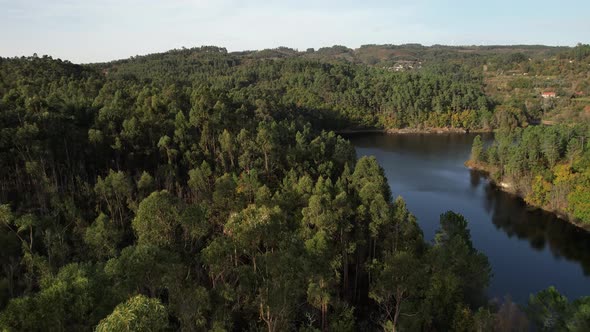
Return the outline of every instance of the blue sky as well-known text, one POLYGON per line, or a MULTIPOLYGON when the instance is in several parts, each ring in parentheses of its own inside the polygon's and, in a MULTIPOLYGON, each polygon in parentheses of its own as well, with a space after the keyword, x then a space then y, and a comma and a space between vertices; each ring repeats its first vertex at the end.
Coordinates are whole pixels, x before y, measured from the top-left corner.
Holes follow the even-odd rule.
POLYGON ((363 1, 333 0, 308 0, 290 1, 251 0, 247 1, 227 0, 99 0, 0 0, 0 56, 40 55, 45 54, 79 63, 105 61, 167 50, 174 48, 213 45, 226 47, 229 51, 269 48, 284 46, 301 49, 339 44, 355 48, 364 44, 397 44, 413 42, 425 44, 470 45, 495 44, 525 44, 574 45, 579 42, 590 43, 590 0, 566 1, 518 1, 491 0, 483 1, 367 0, 363 1))

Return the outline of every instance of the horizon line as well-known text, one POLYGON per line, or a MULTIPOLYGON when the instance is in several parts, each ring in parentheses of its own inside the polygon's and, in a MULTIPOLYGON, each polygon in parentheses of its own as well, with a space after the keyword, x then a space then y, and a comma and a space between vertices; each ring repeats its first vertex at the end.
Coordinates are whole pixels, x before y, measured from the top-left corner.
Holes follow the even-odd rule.
POLYGON ((574 48, 580 45, 589 45, 582 42, 578 42, 574 45, 561 45, 539 44, 525 44, 527 43, 517 44, 437 44, 407 43, 395 44, 391 43, 379 44, 375 43, 363 44, 357 47, 351 47, 340 44, 334 44, 330 46, 324 46, 316 48, 310 47, 306 49, 302 49, 280 45, 272 48, 252 49, 230 50, 225 46, 207 45, 194 46, 190 47, 182 46, 165 50, 132 55, 127 57, 110 59, 105 61, 83 62, 74 62, 70 60, 59 57, 55 58, 50 54, 39 54, 35 52, 29 55, 0 56, 0 58, 9 59, 33 57, 49 57, 56 60, 68 61, 68 62, 81 65, 100 64, 134 59, 135 58, 167 53, 173 51, 180 51, 211 47, 212 48, 225 49, 228 54, 250 52, 258 52, 268 50, 274 50, 287 49, 295 51, 299 53, 306 53, 308 49, 313 49, 314 52, 323 49, 338 47, 344 47, 350 50, 355 51, 365 47, 378 46, 413 46, 429 48, 436 47, 440 47, 459 48, 464 47, 469 48, 492 47, 535 47, 558 48, 574 48))

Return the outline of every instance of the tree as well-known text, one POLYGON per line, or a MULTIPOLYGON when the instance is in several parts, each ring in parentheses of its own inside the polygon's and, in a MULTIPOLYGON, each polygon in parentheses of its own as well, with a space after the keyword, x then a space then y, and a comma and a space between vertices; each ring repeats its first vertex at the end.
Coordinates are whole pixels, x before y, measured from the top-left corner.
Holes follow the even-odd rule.
POLYGON ((529 318, 535 325, 539 331, 555 331, 566 330, 568 304, 568 300, 563 296, 553 287, 549 287, 548 289, 541 291, 535 295, 530 296, 526 310, 529 318))
MULTIPOLYGON (((231 135, 227 129, 224 129, 222 133, 219 138, 219 141, 221 149, 221 155, 224 165, 227 163, 224 158, 228 158, 230 162, 230 165, 233 169, 234 165, 234 157, 235 149, 233 139, 231 135)), ((225 169, 228 170, 227 164, 225 169)))
POLYGON ((40 291, 33 295, 12 299, 8 305, 0 315, 0 328, 4 330, 25 330, 32 331, 37 330, 42 326, 48 326, 57 330, 84 330, 92 328, 107 311, 114 306, 112 302, 116 297, 99 266, 93 266, 89 264, 78 264, 74 263, 62 267, 55 276, 50 276, 43 281, 40 291))
POLYGON ((104 268, 105 273, 114 280, 114 287, 121 293, 125 294, 138 293, 142 292, 151 296, 155 296, 159 295, 161 291, 166 289, 169 283, 176 282, 175 278, 181 273, 178 255, 174 252, 166 250, 152 244, 144 245, 140 244, 124 248, 119 256, 108 261, 104 268))
POLYGON ((529 324, 526 314, 522 312, 519 305, 513 302, 509 296, 507 296, 502 303, 498 310, 496 314, 496 320, 495 329, 501 331, 514 331, 523 332, 530 331, 529 324))
MULTIPOLYGON (((386 254, 382 261, 375 261, 371 264, 372 280, 369 292, 369 297, 378 303, 384 315, 381 324, 385 330, 395 332, 399 324, 400 316, 408 302, 419 298, 421 290, 424 286, 426 271, 419 260, 410 253, 401 251, 396 253, 390 253, 386 254)), ((406 311, 405 313, 410 315, 416 313, 406 311)))
POLYGON ((166 308, 158 299, 149 298, 142 295, 138 295, 131 298, 125 302, 118 305, 110 315, 100 321, 96 328, 97 332, 118 331, 138 331, 164 331, 168 329, 168 316, 166 308))
POLYGON ((36 229, 40 222, 36 216, 32 214, 26 214, 19 217, 15 217, 9 205, 5 204, 0 205, 0 223, 4 225, 7 229, 15 234, 29 253, 33 253, 34 237, 34 229, 36 229), (21 233, 25 233, 27 235, 21 235, 21 233))
POLYGON ((479 136, 478 134, 474 139, 472 146, 470 160, 475 161, 473 162, 478 162, 482 160, 483 152, 483 145, 480 134, 479 136))
POLYGON ((473 314, 469 308, 458 305, 453 317, 452 330, 459 332, 467 332, 475 330, 475 322, 473 314))
POLYGON ((544 179, 539 175, 533 179, 531 186, 531 193, 525 197, 525 201, 529 204, 542 207, 547 205, 549 201, 549 195, 552 188, 552 184, 544 179))
POLYGON ((84 238, 85 243, 92 249, 93 255, 99 259, 109 258, 114 257, 117 253, 117 249, 122 239, 123 234, 120 230, 116 228, 105 214, 101 213, 97 218, 86 230, 84 238))
POLYGON ((256 293, 256 302, 258 306, 259 319, 266 325, 268 332, 285 330, 290 324, 295 316, 303 294, 306 274, 303 265, 303 261, 299 249, 295 246, 286 246, 280 250, 268 251, 260 257, 263 268, 259 269, 257 279, 259 281, 256 293))
POLYGON ((576 332, 588 331, 590 328, 590 297, 583 297, 576 300, 572 303, 570 305, 567 322, 566 322, 568 330, 576 332))
POLYGON ((125 173, 121 171, 115 172, 109 169, 109 174, 104 179, 99 176, 94 189, 96 193, 106 205, 109 213, 111 217, 117 224, 122 225, 127 214, 127 205, 131 198, 133 187, 130 180, 125 173))
POLYGON ((150 193, 154 191, 155 187, 155 181, 153 177, 147 172, 144 171, 141 175, 141 176, 137 183, 137 189, 139 193, 139 195, 138 199, 141 200, 148 196, 150 193))
POLYGON ((205 328, 213 305, 211 300, 211 296, 207 288, 197 285, 198 280, 184 279, 183 282, 172 283, 169 288, 169 297, 168 310, 171 315, 178 318, 180 322, 180 329, 187 331, 193 331, 205 328))
POLYGON ((467 221, 462 215, 449 211, 448 211, 440 216, 440 228, 435 235, 435 245, 442 246, 448 245, 455 239, 463 242, 472 253, 475 250, 472 245, 470 233, 468 227, 467 221))
POLYGON ((144 199, 140 204, 136 216, 131 223, 140 243, 149 244, 153 244, 161 246, 170 246, 174 244, 178 226, 180 225, 180 212, 176 198, 164 190, 165 191, 154 192, 144 199))
POLYGON ((493 332, 495 327, 495 316, 486 308, 480 307, 474 315, 473 317, 474 321, 474 327, 475 331, 480 332, 493 332))
POLYGON ((449 211, 440 216, 440 229, 436 232, 434 246, 427 255, 432 270, 424 304, 430 308, 423 310, 431 310, 436 324, 439 328, 450 328, 451 323, 450 319, 455 315, 455 305, 462 302, 470 308, 476 308, 485 303, 485 291, 491 277, 491 269, 486 256, 476 250, 473 246, 465 217, 449 211))
POLYGON ((405 202, 401 196, 394 201, 392 212, 393 224, 389 226, 391 229, 385 229, 384 249, 392 252, 401 251, 405 251, 416 254, 422 253, 424 246, 423 234, 418 224, 415 216, 410 213, 405 202))
POLYGON ((557 161, 560 156, 559 146, 557 132, 550 130, 546 130, 542 138, 541 148, 544 155, 547 161, 549 166, 552 167, 556 164, 557 161))
POLYGON ((213 194, 213 207, 218 211, 222 211, 226 213, 230 212, 234 206, 236 193, 236 189, 237 185, 234 176, 231 174, 226 173, 215 180, 215 188, 213 194))
POLYGON ((590 223, 590 191, 589 187, 583 184, 578 184, 574 189, 568 196, 569 207, 575 217, 585 223, 590 223))
POLYGON ((281 212, 278 206, 272 209, 265 206, 257 207, 254 205, 250 205, 239 213, 232 214, 224 227, 224 233, 233 240, 236 252, 247 257, 251 260, 254 272, 258 271, 256 260, 258 256, 263 255, 268 251, 272 250, 278 246, 275 238, 277 234, 282 231, 280 218, 281 212))
POLYGON ((258 128, 256 139, 256 143, 258 147, 262 152, 264 157, 264 169, 268 177, 270 174, 270 169, 272 165, 273 152, 275 148, 276 143, 275 128, 274 124, 261 123, 258 128))
POLYGON ((211 179, 212 171, 209 165, 206 161, 203 161, 200 167, 190 170, 188 173, 189 176, 188 185, 191 190, 194 203, 198 203, 201 201, 205 201, 210 200, 212 192, 211 179))

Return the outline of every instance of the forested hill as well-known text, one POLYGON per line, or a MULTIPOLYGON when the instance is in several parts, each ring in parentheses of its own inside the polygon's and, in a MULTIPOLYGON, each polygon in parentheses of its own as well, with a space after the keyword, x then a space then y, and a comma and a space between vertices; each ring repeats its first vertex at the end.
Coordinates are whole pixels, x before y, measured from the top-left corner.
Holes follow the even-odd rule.
POLYGON ((222 74, 233 78, 233 82, 224 82, 225 87, 240 88, 244 85, 253 84, 268 89, 270 84, 285 95, 284 103, 314 109, 317 116, 319 110, 336 111, 341 117, 340 121, 327 121, 333 128, 371 126, 387 128, 420 127, 447 127, 488 130, 506 124, 513 127, 544 121, 553 123, 588 121, 590 116, 590 46, 580 44, 575 47, 553 47, 537 45, 493 46, 450 46, 436 45, 428 47, 417 44, 400 45, 365 45, 355 50, 342 46, 337 46, 299 51, 287 48, 229 53, 223 48, 207 47, 177 50, 98 65, 106 72, 120 72, 142 79, 158 77, 172 81, 208 78, 222 74), (543 99, 543 93, 555 93, 554 97, 543 99), (163 71, 155 76, 153 69, 163 71), (482 88, 486 99, 480 98, 482 88), (408 90, 409 82, 413 88, 408 90))
POLYGON ((486 128, 492 127, 491 102, 484 96, 483 76, 470 68, 456 64, 436 64, 419 71, 398 72, 340 61, 325 61, 294 54, 283 57, 275 57, 273 51, 262 51, 258 54, 228 54, 224 49, 205 47, 197 49, 178 50, 95 66, 111 80, 121 79, 132 80, 140 84, 174 85, 178 88, 199 86, 230 92, 233 98, 252 104, 267 112, 287 111, 293 116, 301 115, 316 122, 324 129, 361 128, 365 127, 392 128, 425 126, 434 127, 486 128))
MULTIPOLYGON (((485 291, 492 273, 486 258, 473 247, 465 218, 454 213, 441 211, 440 228, 433 243, 427 243, 403 200, 393 198, 382 170, 374 158, 357 159, 350 143, 327 129, 374 127, 437 127, 486 128, 524 124, 527 116, 497 107, 486 95, 482 71, 466 63, 434 63, 415 70, 398 71, 352 63, 295 56, 281 58, 253 57, 251 53, 229 54, 222 49, 208 47, 174 51, 104 64, 78 65, 46 57, 0 59, 0 330, 13 331, 158 330, 217 331, 252 330, 350 331, 355 330, 492 330, 507 326, 526 329, 526 318, 508 301, 499 309, 487 302, 485 291)), ((531 300, 533 324, 546 327, 547 320, 557 328, 584 326, 587 299, 569 304, 550 290, 531 300), (558 320, 541 310, 544 296, 558 299, 563 312, 558 320)))
MULTIPOLYGON (((0 67, 0 215, 1 231, 0 328, 15 331, 44 329, 113 331, 130 325, 132 329, 233 330, 260 329, 349 330, 357 328, 395 325, 409 328, 448 329, 453 324, 475 324, 474 312, 481 310, 482 324, 492 319, 483 293, 491 275, 487 259, 473 248, 464 218, 449 211, 441 217, 441 228, 435 245, 426 244, 415 220, 401 199, 393 199, 383 172, 373 157, 356 160, 354 148, 346 140, 322 129, 329 119, 371 119, 364 114, 349 115, 333 108, 337 98, 364 91, 359 87, 352 92, 338 87, 354 87, 356 79, 371 80, 373 69, 292 59, 284 62, 256 62, 235 66, 222 54, 202 52, 194 64, 184 56, 173 56, 179 64, 164 60, 136 61, 106 68, 77 65, 47 57, 2 60, 0 67), (418 310, 423 313, 408 320, 398 315, 418 310), (332 91, 311 87, 315 82, 326 84, 332 91), (308 107, 287 100, 297 98, 309 103, 308 107), (315 100, 326 108, 310 108, 315 100), (401 274, 390 275, 400 267, 406 270, 401 274)), ((403 74, 404 80, 422 80, 420 75, 403 74)), ((451 80, 431 74, 433 82, 451 80)))

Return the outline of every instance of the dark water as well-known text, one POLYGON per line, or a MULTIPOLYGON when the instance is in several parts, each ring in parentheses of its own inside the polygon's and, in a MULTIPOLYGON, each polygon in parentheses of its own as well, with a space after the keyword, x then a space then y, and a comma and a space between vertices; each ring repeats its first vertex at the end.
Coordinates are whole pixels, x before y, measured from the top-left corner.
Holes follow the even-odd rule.
MULTIPOLYGON (((547 213, 529 210, 520 199, 492 188, 484 177, 466 168, 463 164, 469 157, 473 135, 450 134, 446 135, 404 135, 361 134, 348 137, 356 147, 358 156, 374 155, 384 169, 395 197, 401 195, 406 201, 410 210, 418 219, 426 239, 431 240, 438 226, 439 215, 450 209, 465 216, 468 220, 474 245, 488 256, 494 275, 487 293, 492 297, 502 298, 509 293, 516 302, 525 303, 531 293, 535 293, 552 285, 571 299, 590 294, 590 235, 547 213)), ((486 136, 483 141, 490 141, 493 136, 486 136)))

